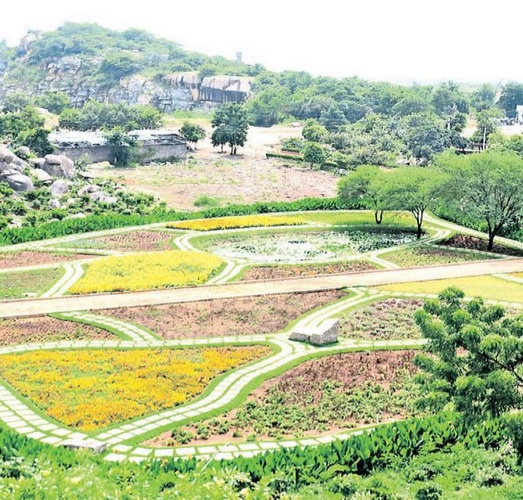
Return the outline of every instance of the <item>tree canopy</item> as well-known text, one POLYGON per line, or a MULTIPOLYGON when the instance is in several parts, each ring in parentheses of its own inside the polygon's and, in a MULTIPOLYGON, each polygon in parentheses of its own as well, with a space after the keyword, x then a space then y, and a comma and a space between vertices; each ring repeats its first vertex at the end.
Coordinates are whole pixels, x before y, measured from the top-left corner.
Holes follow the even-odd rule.
POLYGON ((223 105, 216 111, 212 120, 212 126, 214 129, 211 139, 213 146, 223 145, 228 144, 230 148, 230 155, 237 154, 237 147, 244 145, 247 139, 247 135, 249 126, 247 112, 244 106, 238 103, 232 102, 223 105))
POLYGON ((416 321, 428 343, 425 348, 427 355, 418 355, 415 363, 425 372, 420 379, 425 391, 421 404, 434 410, 441 410, 451 404, 471 422, 498 416, 514 409, 520 410, 523 404, 523 315, 507 316, 505 309, 499 305, 487 306, 480 297, 465 303, 463 291, 455 288, 449 288, 440 293, 438 299, 427 300, 422 310, 416 313, 416 321))

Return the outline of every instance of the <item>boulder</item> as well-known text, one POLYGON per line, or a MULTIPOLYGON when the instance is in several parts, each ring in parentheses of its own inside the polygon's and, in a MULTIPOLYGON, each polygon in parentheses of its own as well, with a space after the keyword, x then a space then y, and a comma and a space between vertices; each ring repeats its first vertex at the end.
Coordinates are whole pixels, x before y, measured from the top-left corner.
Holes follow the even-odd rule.
POLYGON ((11 165, 5 162, 1 161, 0 162, 0 174, 5 171, 9 170, 13 170, 12 169, 11 165))
POLYGON ((52 183, 52 178, 48 173, 43 170, 39 168, 36 168, 31 171, 32 175, 38 180, 46 184, 48 184, 52 183))
POLYGON ((8 164, 9 164, 15 159, 15 155, 4 146, 0 146, 0 161, 2 161, 8 164))
POLYGON ((111 205, 115 205, 117 203, 118 199, 117 197, 113 196, 108 196, 104 199, 104 203, 111 205))
POLYGON ((106 200, 107 196, 107 194, 102 191, 95 191, 89 193, 89 197, 92 201, 103 202, 106 200))
POLYGON ((45 161, 41 168, 49 174, 54 177, 66 178, 67 179, 72 179, 74 175, 74 163, 68 158, 62 155, 45 155, 45 161))
POLYGON ((36 168, 40 168, 40 170, 45 163, 45 159, 43 158, 37 158, 35 159, 31 159, 30 158, 29 163, 36 168))
POLYGON ((69 191, 69 187, 67 183, 65 181, 61 180, 56 180, 50 187, 50 191, 52 196, 56 198, 61 196, 65 194, 69 191))
POLYGON ((15 171, 15 173, 1 178, 6 182, 7 182, 10 187, 16 191, 19 192, 33 191, 35 189, 31 179, 27 176, 15 171))
POLYGON ((31 153, 29 148, 25 146, 20 146, 22 147, 17 148, 16 152, 19 157, 26 160, 30 158, 31 153))
POLYGON ((49 209, 56 209, 61 207, 61 206, 60 202, 56 199, 51 199, 48 204, 49 209))
POLYGON ((89 193, 91 193, 95 191, 96 190, 95 186, 89 185, 87 185, 82 187, 77 191, 77 195, 80 197, 81 197, 89 193))

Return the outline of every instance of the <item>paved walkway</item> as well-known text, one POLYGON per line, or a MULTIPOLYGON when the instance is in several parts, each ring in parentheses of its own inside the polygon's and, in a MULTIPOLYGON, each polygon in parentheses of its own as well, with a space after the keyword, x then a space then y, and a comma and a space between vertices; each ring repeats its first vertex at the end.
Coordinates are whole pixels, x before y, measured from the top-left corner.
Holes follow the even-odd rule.
MULTIPOLYGON (((187 404, 113 427, 109 430, 90 433, 78 432, 53 421, 40 412, 34 410, 22 400, 17 398, 5 383, 0 381, 0 419, 8 426, 20 433, 53 445, 64 445, 73 442, 78 446, 93 447, 107 445, 109 452, 105 458, 111 461, 131 460, 138 461, 153 457, 184 457, 191 455, 203 458, 230 458, 241 455, 248 456, 268 450, 285 447, 315 445, 339 439, 349 439, 350 434, 293 440, 213 446, 156 448, 132 445, 152 432, 156 434, 197 418, 204 418, 209 412, 224 410, 235 401, 249 384, 256 380, 260 381, 270 373, 294 361, 307 358, 312 353, 321 349, 307 344, 292 342, 287 339, 289 332, 267 335, 234 336, 219 338, 189 339, 165 341, 145 329, 122 320, 90 313, 72 313, 62 314, 65 319, 94 324, 113 332, 119 336, 120 340, 99 340, 52 342, 0 347, 0 354, 20 353, 38 350, 109 348, 127 349, 150 347, 201 346, 215 344, 269 342, 277 349, 272 356, 232 371, 222 378, 210 393, 187 404)), ((305 316, 295 324, 295 328, 315 327, 343 310, 387 294, 383 293, 365 294, 359 290, 352 290, 352 295, 305 316)), ((335 345, 321 348, 322 353, 332 353, 351 348, 361 350, 371 347, 387 347, 404 345, 405 341, 368 342, 344 340, 335 345)), ((407 341, 410 346, 420 346, 424 340, 407 341)))
POLYGON ((438 280, 439 279, 523 272, 523 258, 511 259, 480 261, 420 268, 370 271, 365 272, 258 282, 236 283, 210 286, 115 294, 103 294, 41 299, 27 299, 19 301, 0 301, 0 318, 37 315, 59 312, 86 310, 101 310, 109 308, 178 303, 215 299, 327 290, 363 286, 374 286, 405 282, 438 280))

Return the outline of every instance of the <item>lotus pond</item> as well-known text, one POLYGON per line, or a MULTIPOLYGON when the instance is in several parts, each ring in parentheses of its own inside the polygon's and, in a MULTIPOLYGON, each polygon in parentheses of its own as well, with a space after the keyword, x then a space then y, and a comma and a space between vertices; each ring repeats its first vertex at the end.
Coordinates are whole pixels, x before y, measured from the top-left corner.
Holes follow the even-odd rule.
POLYGON ((222 257, 238 261, 253 262, 268 262, 288 264, 303 262, 319 262, 349 258, 376 250, 402 245, 415 241, 416 237, 415 233, 410 231, 389 229, 380 230, 344 229, 340 230, 315 231, 245 232, 223 236, 195 238, 191 242, 199 248, 222 257))

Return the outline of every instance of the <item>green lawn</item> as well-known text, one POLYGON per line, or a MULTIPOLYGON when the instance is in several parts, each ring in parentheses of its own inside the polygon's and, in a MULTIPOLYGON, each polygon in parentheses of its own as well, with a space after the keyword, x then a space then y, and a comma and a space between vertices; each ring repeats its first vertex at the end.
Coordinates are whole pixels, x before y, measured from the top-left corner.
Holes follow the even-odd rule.
MULTIPOLYGON (((365 225, 367 224, 379 226, 375 224, 374 212, 370 211, 334 211, 330 212, 326 211, 324 212, 301 212, 300 216, 307 222, 337 225, 365 225)), ((406 212, 385 212, 383 216, 383 221, 381 225, 391 226, 398 226, 412 228, 416 227, 414 219, 412 215, 406 212)))
POLYGON ((379 289, 386 291, 416 293, 437 294, 446 288, 452 286, 457 287, 463 290, 467 296, 471 297, 480 296, 486 299, 523 303, 523 285, 491 276, 482 276, 478 277, 456 278, 430 281, 418 282, 402 283, 380 286, 379 289))
POLYGON ((53 285, 60 277, 63 273, 63 268, 53 268, 49 269, 45 269, 29 271, 8 273, 0 273, 0 300, 22 298, 29 294, 36 295, 43 293, 53 285))

